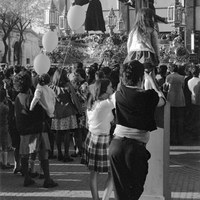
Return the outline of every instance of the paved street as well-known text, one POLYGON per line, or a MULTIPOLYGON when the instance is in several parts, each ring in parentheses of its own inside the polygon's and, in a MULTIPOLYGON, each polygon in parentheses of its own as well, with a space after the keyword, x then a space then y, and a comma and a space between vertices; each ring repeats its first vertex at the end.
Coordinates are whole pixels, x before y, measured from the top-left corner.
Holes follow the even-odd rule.
MULTIPOLYGON (((36 183, 35 185, 27 188, 23 187, 23 179, 21 175, 14 175, 11 170, 0 170, 0 176, 1 180, 0 189, 0 199, 3 200, 18 200, 16 199, 23 200, 38 200, 36 199, 45 200, 65 199, 70 200, 87 200, 92 199, 89 187, 89 174, 87 168, 83 165, 80 164, 80 158, 75 158, 75 161, 71 163, 63 163, 56 160, 50 160, 50 167, 51 175, 54 180, 59 183, 58 187, 51 189, 46 189, 42 187, 43 181, 39 179, 35 179, 36 183)), ((175 146, 170 148, 170 170, 169 184, 171 191, 172 200, 200 200, 200 146, 185 146, 177 147, 175 146)), ((105 174, 101 174, 99 184, 100 196, 102 196, 103 189, 106 176, 105 174)), ((12 152, 10 152, 10 161, 12 164, 12 152)), ((110 199, 114 199, 113 193, 110 199)), ((39 167, 37 162, 37 164, 37 170, 39 167)))

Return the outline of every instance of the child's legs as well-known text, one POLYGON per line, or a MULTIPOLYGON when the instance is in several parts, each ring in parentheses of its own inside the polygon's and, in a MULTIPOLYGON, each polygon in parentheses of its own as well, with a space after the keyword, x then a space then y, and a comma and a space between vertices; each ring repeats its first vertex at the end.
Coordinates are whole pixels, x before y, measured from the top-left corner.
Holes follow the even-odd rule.
POLYGON ((81 153, 82 151, 82 129, 80 128, 77 129, 76 128, 74 133, 76 145, 78 148, 78 152, 75 153, 81 153))
POLYGON ((63 135, 63 131, 59 130, 57 130, 56 133, 56 143, 58 152, 58 156, 61 156, 62 154, 62 147, 63 135))
POLYGON ((36 149, 38 141, 38 134, 33 135, 29 134, 31 135, 26 135, 20 136, 20 150, 19 150, 21 157, 21 161, 22 171, 25 177, 25 180, 30 179, 29 173, 28 170, 29 164, 28 166, 29 159, 29 155, 36 152, 36 149))
POLYGON ((26 179, 30 179, 28 168, 29 166, 29 162, 28 164, 29 160, 29 155, 25 154, 22 155, 21 153, 21 162, 22 172, 24 176, 25 181, 26 179))
POLYGON ((36 169, 35 171, 35 164, 37 153, 38 152, 34 152, 30 154, 30 161, 29 159, 30 167, 30 171, 31 173, 35 173, 36 169))
POLYGON ((71 136, 70 135, 70 131, 69 130, 65 130, 64 135, 64 143, 65 155, 63 156, 68 157, 69 157, 69 153, 70 141, 71 136))
POLYGON ((39 149, 38 149, 40 164, 42 169, 44 173, 44 176, 45 180, 49 180, 50 179, 49 164, 49 159, 48 161, 49 153, 50 145, 48 135, 48 133, 41 133, 41 135, 39 143, 39 149))
POLYGON ((113 182, 112 177, 110 172, 108 172, 108 176, 106 181, 104 193, 102 199, 103 200, 109 200, 111 194, 113 189, 113 182))
POLYGON ((98 173, 94 171, 90 171, 90 187, 93 199, 94 200, 99 200, 98 187, 98 181, 97 183, 98 179, 98 173))

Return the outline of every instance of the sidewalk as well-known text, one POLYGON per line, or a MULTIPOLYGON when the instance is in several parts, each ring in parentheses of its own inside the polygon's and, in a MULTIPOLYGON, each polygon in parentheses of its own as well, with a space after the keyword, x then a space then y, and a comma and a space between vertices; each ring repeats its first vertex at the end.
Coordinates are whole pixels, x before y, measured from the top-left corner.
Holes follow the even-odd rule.
MULTIPOLYGON (((46 189, 42 187, 43 180, 35 179, 36 183, 35 185, 27 188, 22 186, 23 182, 23 179, 21 175, 14 175, 11 170, 0 170, 0 200, 21 200, 25 199, 30 200, 35 200, 39 199, 46 200, 64 199, 71 200, 92 200, 91 195, 89 187, 89 173, 86 167, 80 164, 80 157, 74 159, 74 161, 70 163, 63 163, 56 160, 50 160, 50 167, 51 175, 54 180, 59 183, 58 187, 50 189, 46 189)), ((169 185, 171 189, 172 200, 200 200, 200 146, 171 146, 170 151, 169 181, 169 185)), ((100 196, 102 196, 106 175, 102 174, 99 178, 99 184, 100 196)), ((10 152, 11 156, 9 161, 12 161, 12 156, 13 152, 10 152)), ((109 199, 114 200, 114 196, 112 193, 112 198, 109 199)), ((37 168, 39 167, 37 162, 37 168)))
POLYGON ((170 175, 169 179, 169 183, 171 190, 171 194, 172 200, 200 200, 200 146, 171 146, 170 149, 170 166, 169 171, 170 175))

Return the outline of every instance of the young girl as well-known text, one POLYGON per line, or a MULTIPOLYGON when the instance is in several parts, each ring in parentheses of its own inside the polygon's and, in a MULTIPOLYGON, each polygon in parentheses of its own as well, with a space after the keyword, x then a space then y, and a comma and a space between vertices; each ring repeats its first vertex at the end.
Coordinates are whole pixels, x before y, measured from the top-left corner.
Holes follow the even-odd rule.
POLYGON ((40 105, 45 109, 47 114, 49 117, 53 117, 54 116, 55 98, 56 96, 54 92, 48 85, 50 82, 50 76, 47 74, 42 74, 38 79, 38 83, 36 89, 34 93, 34 97, 32 101, 30 106, 30 110, 32 111, 34 107, 37 103, 39 100, 40 105))
POLYGON ((85 146, 83 158, 90 171, 90 187, 93 199, 95 200, 99 200, 98 187, 98 174, 101 172, 108 172, 108 177, 106 183, 106 188, 102 199, 104 200, 109 199, 113 187, 112 182, 111 175, 109 169, 110 165, 108 155, 108 151, 110 139, 110 133, 111 123, 114 118, 112 111, 114 107, 113 103, 109 100, 109 96, 113 93, 112 85, 109 79, 100 79, 95 82, 94 87, 93 93, 91 93, 88 102, 87 114, 88 122, 88 127, 89 131, 85 141, 84 147, 85 146))
POLYGON ((50 177, 49 167, 48 152, 50 149, 48 134, 44 130, 44 126, 43 128, 45 118, 44 114, 44 109, 37 103, 32 111, 29 110, 31 102, 33 97, 31 89, 32 84, 30 72, 26 71, 22 71, 14 77, 14 86, 15 90, 19 92, 15 100, 15 106, 16 126, 18 131, 20 135, 20 147, 21 163, 22 169, 24 176, 24 188, 34 184, 35 182, 30 176, 28 168, 29 155, 33 153, 38 153, 40 164, 44 173, 44 182, 43 187, 47 188, 51 188, 59 185, 53 181, 50 177))
POLYGON ((129 35, 127 43, 127 50, 128 54, 124 62, 125 63, 126 63, 132 60, 138 60, 142 63, 147 63, 145 62, 151 63, 155 68, 159 63, 159 52, 158 37, 157 32, 154 28, 154 11, 148 8, 142 8, 137 12, 135 23, 132 30, 129 34, 129 35))
POLYGON ((68 162, 73 161, 69 154, 70 138, 70 132, 78 128, 78 124, 76 115, 81 112, 81 106, 77 96, 72 85, 69 80, 67 76, 67 71, 63 68, 58 68, 55 72, 53 78, 51 87, 55 93, 56 94, 55 115, 53 119, 52 120, 51 129, 55 131, 56 131, 56 141, 58 152, 58 159, 59 161, 68 162), (64 155, 63 157, 62 148, 62 143, 64 140, 64 155))

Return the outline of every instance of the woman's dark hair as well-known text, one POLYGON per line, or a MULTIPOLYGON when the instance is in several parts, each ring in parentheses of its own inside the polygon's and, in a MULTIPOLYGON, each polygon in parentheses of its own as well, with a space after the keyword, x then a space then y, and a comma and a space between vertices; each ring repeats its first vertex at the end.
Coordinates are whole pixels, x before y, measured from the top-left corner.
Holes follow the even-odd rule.
POLYGON ((142 81, 144 74, 144 65, 139 62, 140 61, 134 60, 133 61, 126 63, 122 65, 120 75, 121 73, 122 83, 125 85, 129 86, 133 86, 137 85, 137 84, 141 78, 142 81))
POLYGON ((95 76, 96 81, 97 80, 105 78, 105 76, 104 72, 100 70, 101 71, 96 71, 95 76))
POLYGON ((5 78, 10 78, 13 74, 13 67, 8 67, 4 70, 4 74, 5 78))
POLYGON ((112 82, 108 79, 98 79, 100 80, 96 80, 94 84, 94 86, 90 92, 88 100, 88 108, 89 110, 92 109, 92 106, 95 101, 100 100, 101 100, 101 94, 102 96, 105 92, 106 93, 108 85, 112 82))
POLYGON ((69 83, 69 79, 68 79, 66 70, 63 68, 58 68, 55 72, 53 76, 52 84, 56 86, 63 87, 65 86, 68 81, 69 83))
POLYGON ((78 62, 74 64, 75 69, 83 69, 83 63, 82 62, 78 62))
POLYGON ((191 69, 191 74, 192 72, 193 77, 198 77, 200 72, 200 69, 198 65, 194 65, 191 69))
POLYGON ((50 78, 49 74, 43 74, 38 77, 38 82, 41 86, 48 85, 50 82, 50 78))
POLYGON ((173 64, 170 64, 172 68, 173 73, 174 72, 178 72, 178 66, 176 64, 172 63, 173 64))
POLYGON ((15 75, 13 80, 14 88, 17 91, 22 93, 26 93, 31 87, 32 84, 31 77, 30 73, 26 72, 28 71, 21 71, 21 72, 15 75))
POLYGON ((116 90, 118 85, 119 81, 120 68, 116 68, 111 71, 110 78, 109 78, 111 81, 113 89, 116 90))
POLYGON ((89 85, 93 83, 95 80, 95 76, 96 70, 95 70, 91 67, 90 67, 88 72, 88 76, 87 81, 89 85))
POLYGON ((166 77, 167 71, 167 65, 163 65, 165 64, 159 66, 159 73, 161 76, 162 77, 166 77))
POLYGON ((106 67, 102 67, 101 70, 104 74, 106 78, 109 78, 110 77, 111 69, 112 68, 106 67))
POLYGON ((75 73, 80 74, 81 77, 85 80, 86 79, 86 75, 85 70, 81 68, 77 68, 75 71, 75 73))
POLYGON ((94 64, 90 65, 90 68, 94 69, 95 73, 97 71, 99 66, 98 63, 92 63, 94 64))
POLYGON ((16 65, 15 64, 14 69, 15 74, 17 74, 22 70, 22 66, 18 65, 16 65))

